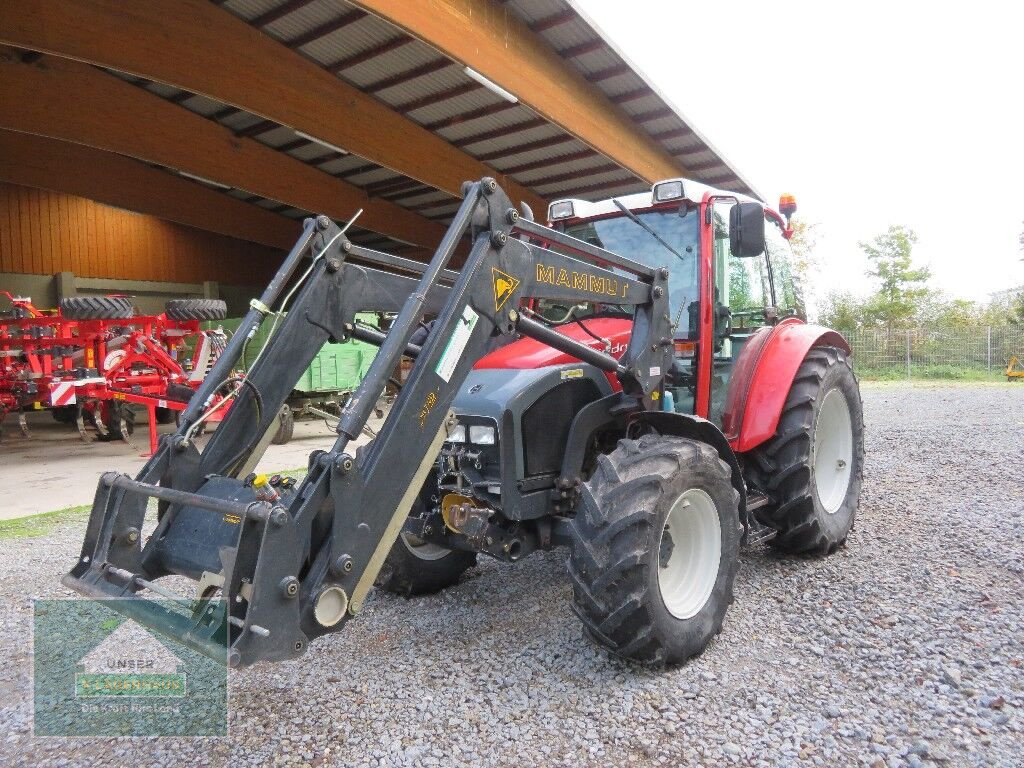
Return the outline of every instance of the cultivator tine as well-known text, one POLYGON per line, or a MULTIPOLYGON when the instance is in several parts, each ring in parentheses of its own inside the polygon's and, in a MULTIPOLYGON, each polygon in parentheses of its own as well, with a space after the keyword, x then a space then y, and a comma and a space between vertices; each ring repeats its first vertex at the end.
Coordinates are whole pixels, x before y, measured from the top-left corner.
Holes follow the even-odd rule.
MULTIPOLYGON (((121 415, 116 421, 114 426, 116 437, 128 445, 134 447, 133 443, 131 441, 127 423, 123 415, 121 415)), ((123 414, 123 410, 118 412, 123 414)))
POLYGON ((82 441, 87 443, 91 442, 92 438, 85 425, 84 412, 82 407, 78 406, 74 422, 77 430, 82 441))
POLYGON ((102 419, 102 409, 98 407, 91 411, 91 418, 98 433, 102 438, 108 435, 108 430, 102 419))
POLYGON ((28 439, 32 437, 31 436, 27 422, 27 418, 25 413, 18 413, 18 419, 19 427, 24 438, 28 439))

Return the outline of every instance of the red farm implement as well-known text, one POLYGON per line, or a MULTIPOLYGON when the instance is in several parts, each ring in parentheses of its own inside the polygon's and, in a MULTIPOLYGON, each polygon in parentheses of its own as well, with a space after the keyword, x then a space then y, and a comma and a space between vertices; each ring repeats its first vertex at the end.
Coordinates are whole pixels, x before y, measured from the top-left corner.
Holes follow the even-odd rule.
POLYGON ((211 300, 174 300, 167 303, 165 314, 137 316, 131 300, 123 296, 63 298, 59 310, 39 310, 29 300, 0 290, 14 308, 0 317, 0 428, 8 413, 17 413, 22 433, 28 436, 26 411, 51 409, 57 422, 74 423, 85 441, 93 439, 86 422, 92 424, 100 440, 122 439, 127 442, 134 429, 134 405, 145 407, 149 412, 151 450, 156 448, 156 423, 172 421, 176 412, 182 410, 227 342, 223 331, 202 331, 200 321, 223 319, 226 310, 223 302, 211 300))

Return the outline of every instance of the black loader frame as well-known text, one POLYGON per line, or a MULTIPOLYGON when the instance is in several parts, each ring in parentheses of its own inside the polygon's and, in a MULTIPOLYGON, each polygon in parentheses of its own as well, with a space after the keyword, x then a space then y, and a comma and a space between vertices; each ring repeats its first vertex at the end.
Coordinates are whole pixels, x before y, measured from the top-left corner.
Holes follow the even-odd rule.
POLYGON ((496 182, 487 178, 464 186, 464 201, 428 266, 356 246, 325 216, 305 221, 304 232, 183 414, 178 431, 165 437, 137 478, 107 472, 99 483, 80 559, 64 580, 65 585, 94 598, 112 598, 111 607, 202 652, 235 666, 301 656, 311 639, 338 630, 360 609, 454 421, 450 406, 461 383, 497 335, 524 334, 616 375, 623 385, 622 399, 636 412, 655 408, 672 351, 666 269, 652 269, 522 218, 496 182), (280 487, 268 497, 242 480, 259 457, 295 379, 326 341, 354 337, 380 345, 380 352, 341 415, 333 448, 310 455, 308 475, 297 487, 280 487), (519 311, 522 298, 606 301, 635 308, 632 338, 620 360, 559 334, 519 311), (241 356, 245 342, 293 284, 294 301, 237 392, 231 410, 201 453, 189 438, 207 403, 241 356), (354 456, 349 444, 359 436, 402 356, 415 357, 414 365, 376 439, 354 456), (192 610, 180 612, 139 595, 143 591, 174 595, 155 580, 169 575, 188 576, 201 584, 192 610), (356 312, 401 310, 387 334, 356 324, 356 312), (445 269, 465 234, 472 248, 460 273, 445 269), (426 312, 438 317, 421 347, 408 342, 426 312), (157 501, 157 525, 147 537, 144 522, 150 500, 157 501), (307 254, 313 261, 296 284, 294 277, 307 254), (202 610, 219 593, 221 611, 202 610), (542 243, 554 243, 582 259, 551 250, 542 243))

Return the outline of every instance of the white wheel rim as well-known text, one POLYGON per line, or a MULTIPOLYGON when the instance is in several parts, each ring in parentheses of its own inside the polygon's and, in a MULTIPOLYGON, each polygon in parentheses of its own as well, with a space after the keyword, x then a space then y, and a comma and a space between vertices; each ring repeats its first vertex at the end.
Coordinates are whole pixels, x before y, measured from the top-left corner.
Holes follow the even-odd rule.
POLYGON ((850 482, 853 457, 853 442, 852 421, 848 403, 843 393, 838 389, 832 389, 825 396, 818 413, 813 433, 813 458, 814 484, 819 502, 828 514, 835 514, 844 502, 850 482))
POLYGON ((668 611, 677 619, 689 619, 696 615, 706 604, 717 580, 721 557, 721 528, 717 508, 709 495, 701 489, 689 489, 677 499, 669 512, 659 541, 658 554, 659 561, 658 580, 662 599, 668 611), (670 544, 671 550, 666 559, 664 550, 670 544))
POLYGON ((431 561, 440 559, 451 551, 441 546, 424 540, 410 533, 402 532, 399 537, 406 549, 416 557, 423 560, 431 561))

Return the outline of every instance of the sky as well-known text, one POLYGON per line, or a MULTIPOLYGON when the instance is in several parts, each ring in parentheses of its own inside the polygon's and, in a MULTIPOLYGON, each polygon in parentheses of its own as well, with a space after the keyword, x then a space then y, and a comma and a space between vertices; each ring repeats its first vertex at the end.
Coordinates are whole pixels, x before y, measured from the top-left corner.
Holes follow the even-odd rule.
POLYGON ((918 232, 914 262, 932 268, 932 285, 954 297, 985 301, 989 293, 1024 284, 1024 264, 1017 237, 1024 228, 1024 53, 1021 49, 1024 3, 975 0, 971 3, 862 0, 856 3, 807 2, 694 2, 690 0, 575 0, 594 21, 718 150, 775 206, 782 191, 796 195, 800 217, 817 225, 820 268, 812 287, 818 297, 833 289, 870 293, 866 259, 857 245, 900 223, 918 232))

